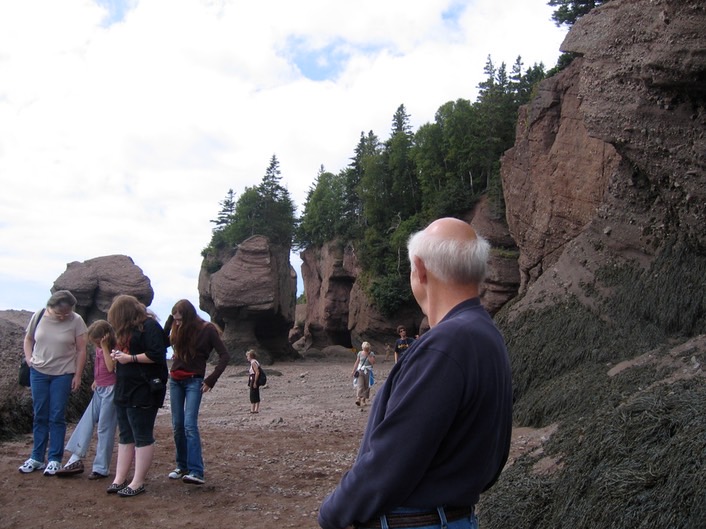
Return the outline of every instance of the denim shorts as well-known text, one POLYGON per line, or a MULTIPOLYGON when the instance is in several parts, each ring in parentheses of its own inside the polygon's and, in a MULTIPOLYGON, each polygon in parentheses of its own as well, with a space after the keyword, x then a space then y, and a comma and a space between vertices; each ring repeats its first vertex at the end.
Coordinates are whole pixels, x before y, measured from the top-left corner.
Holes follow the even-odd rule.
POLYGON ((119 431, 119 444, 135 444, 136 448, 148 446, 154 443, 154 427, 158 411, 158 407, 128 407, 128 408, 116 406, 119 431))

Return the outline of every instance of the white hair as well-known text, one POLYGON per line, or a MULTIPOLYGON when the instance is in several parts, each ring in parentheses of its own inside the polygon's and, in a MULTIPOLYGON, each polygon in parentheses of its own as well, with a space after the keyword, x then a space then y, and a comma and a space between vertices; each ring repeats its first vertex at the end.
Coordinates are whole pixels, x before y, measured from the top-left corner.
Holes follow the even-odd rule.
POLYGON ((422 230, 411 235, 408 242, 408 254, 412 270, 415 271, 414 257, 419 258, 430 272, 443 281, 457 284, 480 283, 484 280, 487 272, 487 263, 490 251, 490 245, 486 239, 477 234, 475 239, 466 240, 446 239, 422 230))

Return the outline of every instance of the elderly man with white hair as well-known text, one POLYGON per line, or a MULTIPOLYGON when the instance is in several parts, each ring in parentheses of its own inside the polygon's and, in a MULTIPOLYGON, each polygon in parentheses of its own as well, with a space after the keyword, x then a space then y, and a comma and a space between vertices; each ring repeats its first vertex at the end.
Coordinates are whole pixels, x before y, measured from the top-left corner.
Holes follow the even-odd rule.
POLYGON ((512 424, 512 385, 509 359, 503 337, 479 301, 480 285, 485 277, 490 245, 468 224, 455 218, 442 218, 410 237, 408 251, 411 266, 410 281, 414 296, 432 327, 412 344, 394 367, 374 400, 356 461, 337 487, 322 503, 317 520, 323 529, 361 528, 425 528, 474 529, 479 526, 474 510, 480 495, 496 482, 508 457, 512 424))

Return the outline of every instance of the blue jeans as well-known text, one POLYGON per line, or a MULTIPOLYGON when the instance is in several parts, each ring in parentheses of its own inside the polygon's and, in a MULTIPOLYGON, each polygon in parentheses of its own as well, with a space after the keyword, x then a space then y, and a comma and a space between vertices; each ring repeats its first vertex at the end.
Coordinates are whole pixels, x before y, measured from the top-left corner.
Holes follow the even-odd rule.
POLYGON ((30 377, 34 416, 33 423, 33 449, 31 458, 40 462, 44 462, 48 446, 48 461, 56 461, 61 462, 63 456, 66 428, 65 411, 71 391, 71 384, 74 374, 52 375, 46 375, 30 367, 30 377))
POLYGON ((169 388, 170 392, 170 402, 174 439, 176 450, 176 467, 203 478, 204 476, 204 467, 201 442, 198 424, 198 417, 202 394, 201 388, 204 380, 202 377, 194 377, 179 381, 170 378, 169 388))
MULTIPOLYGON (((478 529, 479 525, 475 513, 471 513, 470 516, 450 522, 446 522, 446 517, 443 508, 439 508, 439 523, 438 523, 417 528, 415 529, 478 529)), ((391 514, 412 514, 422 512, 429 512, 427 510, 408 508, 399 508, 392 511, 391 514)), ((381 523, 382 529, 388 529, 387 520, 385 516, 381 516, 381 523)))

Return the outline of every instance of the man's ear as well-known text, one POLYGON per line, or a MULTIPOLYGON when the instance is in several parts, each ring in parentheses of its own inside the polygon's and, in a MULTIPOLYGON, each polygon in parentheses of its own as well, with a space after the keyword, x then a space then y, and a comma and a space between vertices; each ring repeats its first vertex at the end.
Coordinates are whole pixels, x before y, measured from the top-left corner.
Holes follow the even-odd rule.
POLYGON ((417 276, 419 282, 423 284, 427 282, 427 272, 424 263, 418 256, 414 256, 413 259, 417 276))

